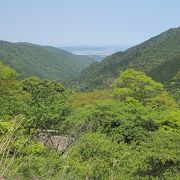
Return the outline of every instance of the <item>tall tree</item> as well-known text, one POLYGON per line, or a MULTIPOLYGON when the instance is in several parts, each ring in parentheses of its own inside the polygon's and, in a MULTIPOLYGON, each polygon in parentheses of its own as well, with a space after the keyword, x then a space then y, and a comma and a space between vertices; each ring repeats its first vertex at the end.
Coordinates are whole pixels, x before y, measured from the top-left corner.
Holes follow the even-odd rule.
POLYGON ((120 100, 123 101, 127 99, 129 97, 133 98, 137 100, 145 105, 150 105, 154 107, 161 108, 172 107, 176 107, 176 103, 175 102, 168 94, 164 89, 162 84, 153 80, 142 72, 131 69, 128 69, 120 74, 119 78, 116 79, 113 85, 114 89, 114 96, 120 100))

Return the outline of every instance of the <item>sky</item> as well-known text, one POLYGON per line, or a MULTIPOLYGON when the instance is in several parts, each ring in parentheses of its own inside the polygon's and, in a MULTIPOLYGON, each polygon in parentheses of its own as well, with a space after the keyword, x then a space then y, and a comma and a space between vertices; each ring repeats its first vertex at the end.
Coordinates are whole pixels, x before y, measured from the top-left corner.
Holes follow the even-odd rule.
POLYGON ((0 0, 0 39, 3 40, 15 42, 28 42, 45 45, 64 46, 89 45, 97 46, 112 45, 135 45, 170 28, 179 27, 180 25, 180 0, 0 0))

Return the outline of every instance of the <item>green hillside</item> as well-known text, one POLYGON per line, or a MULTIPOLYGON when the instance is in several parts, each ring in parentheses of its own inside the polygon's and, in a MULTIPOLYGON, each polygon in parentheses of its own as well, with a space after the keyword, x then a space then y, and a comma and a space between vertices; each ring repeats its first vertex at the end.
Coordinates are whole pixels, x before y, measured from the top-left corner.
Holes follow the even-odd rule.
POLYGON ((77 56, 70 53, 66 51, 56 48, 47 46, 43 46, 27 43, 12 43, 4 41, 0 41, 0 58, 3 63, 8 65, 14 68, 21 74, 20 77, 37 76, 43 78, 59 80, 63 80, 67 78, 76 76, 85 68, 91 63, 95 60, 85 56, 77 56))
POLYGON ((159 81, 164 83, 170 81, 173 77, 177 76, 176 75, 180 70, 180 54, 177 55, 169 60, 163 63, 151 71, 149 74, 154 80, 159 81))
POLYGON ((173 57, 180 53, 180 27, 178 28, 170 29, 162 33, 161 34, 146 41, 123 52, 119 52, 112 55, 106 58, 100 62, 96 62, 92 64, 84 70, 82 72, 79 78, 79 82, 82 89, 86 90, 95 89, 99 89, 104 88, 110 85, 114 79, 118 76, 120 72, 128 68, 132 68, 148 73, 152 71, 163 63, 169 60, 173 57))
POLYGON ((174 98, 174 100, 175 98, 180 105, 180 69, 179 72, 171 79, 165 84, 166 86, 166 87, 170 93, 174 98))

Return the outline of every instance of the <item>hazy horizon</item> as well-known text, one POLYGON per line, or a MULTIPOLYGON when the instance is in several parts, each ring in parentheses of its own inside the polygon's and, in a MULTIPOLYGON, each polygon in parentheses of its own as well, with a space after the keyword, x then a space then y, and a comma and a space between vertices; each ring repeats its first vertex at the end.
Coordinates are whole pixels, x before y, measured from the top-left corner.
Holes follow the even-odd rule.
POLYGON ((180 5, 180 1, 176 0, 166 0, 168 1, 161 0, 157 1, 153 0, 148 2, 141 0, 132 1, 114 0, 109 1, 99 0, 100 1, 92 0, 86 0, 88 1, 78 0, 74 1, 70 0, 63 0, 59 1, 57 0, 49 1, 51 0, 26 1, 18 0, 14 1, 6 0, 0 0, 0 6, 1 12, 0 21, 1 25, 0 32, 0 39, 5 41, 16 42, 28 42, 43 45, 49 45, 58 47, 77 46, 110 46, 116 45, 120 46, 125 45, 132 46, 138 44, 171 28, 179 27, 180 25, 180 13, 179 9, 180 5))

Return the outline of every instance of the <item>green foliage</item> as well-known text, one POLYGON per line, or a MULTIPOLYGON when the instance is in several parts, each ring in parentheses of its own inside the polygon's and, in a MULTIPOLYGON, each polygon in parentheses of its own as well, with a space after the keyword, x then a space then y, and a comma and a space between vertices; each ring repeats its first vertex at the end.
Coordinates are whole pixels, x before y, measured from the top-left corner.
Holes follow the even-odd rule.
POLYGON ((176 132, 160 130, 153 134, 151 138, 142 144, 142 150, 140 150, 142 153, 143 159, 142 163, 136 171, 135 174, 139 175, 141 177, 147 177, 149 178, 156 177, 160 179, 174 179, 178 178, 179 174, 180 156, 180 151, 178 147, 179 147, 180 143, 180 137, 178 133, 176 132))
POLYGON ((0 120, 0 136, 3 135, 8 132, 11 127, 11 123, 9 122, 4 121, 0 120))
POLYGON ((161 64, 150 72, 149 74, 154 80, 165 83, 169 81, 174 77, 175 77, 178 72, 179 72, 180 68, 180 54, 178 54, 176 55, 169 60, 161 64))
POLYGON ((87 134, 78 142, 76 144, 71 150, 66 158, 65 158, 63 163, 67 168, 64 170, 65 172, 64 178, 67 179, 107 179, 111 178, 112 179, 116 178, 118 173, 117 169, 120 164, 118 160, 117 159, 119 155, 122 159, 124 154, 122 152, 123 150, 125 154, 125 147, 121 147, 117 144, 108 139, 105 135, 96 133, 91 133, 87 134))
POLYGON ((154 81, 143 73, 131 69, 121 73, 120 77, 115 81, 114 88, 114 95, 119 98, 116 100, 101 100, 90 105, 76 109, 67 119, 64 124, 64 133, 72 136, 79 140, 71 149, 64 161, 65 173, 64 177, 67 179, 75 178, 80 179, 84 179, 88 178, 93 179, 172 179, 177 179, 179 175, 179 169, 180 159, 178 147, 180 138, 179 133, 180 113, 177 109, 177 105, 174 101, 163 88, 162 84, 158 83, 154 81), (116 166, 113 165, 115 161, 116 166))
POLYGON ((20 92, 21 94, 21 88, 19 84, 16 79, 17 77, 17 72, 11 68, 0 63, 0 117, 6 115, 13 115, 18 114, 21 101, 21 97, 20 92))
POLYGON ((33 179, 34 177, 38 177, 45 175, 46 178, 51 177, 59 169, 60 157, 59 153, 49 148, 49 149, 25 132, 26 132, 24 128, 21 124, 24 120, 25 117, 21 116, 16 116, 12 121, 8 122, 1 122, 0 125, 2 131, 0 137, 0 160, 1 164, 0 169, 0 174, 6 179, 13 179, 11 178, 20 179, 33 179))
MULTIPOLYGON (((180 176, 179 172, 180 158, 180 112, 175 102, 168 94, 160 83, 154 81, 141 72, 130 69, 123 72, 113 85, 114 93, 110 90, 87 92, 71 92, 67 90, 60 84, 54 81, 48 80, 44 80, 33 77, 20 81, 16 81, 16 73, 10 68, 0 64, 0 70, 2 70, 2 75, 0 78, 0 84, 2 89, 0 99, 0 175, 6 179, 70 179, 106 179, 176 179, 180 176), (58 132, 62 140, 64 135, 73 141, 64 152, 58 152, 49 145, 45 146, 39 138, 40 131, 43 137, 42 129, 44 133, 47 130, 58 132)), ((176 85, 172 88, 176 93, 176 85)), ((173 82, 178 82, 178 78, 172 81, 173 82)), ((53 138, 59 138, 57 135, 53 138)), ((45 135, 50 136, 50 134, 43 134, 45 135)))
POLYGON ((176 99, 179 104, 180 104, 180 70, 170 81, 166 83, 166 86, 171 95, 176 99))
POLYGON ((159 35, 148 40, 123 52, 119 52, 107 57, 103 61, 94 63, 89 66, 81 72, 79 79, 80 85, 82 90, 103 89, 109 86, 113 81, 118 76, 120 72, 124 71, 126 69, 131 68, 142 71, 148 73, 155 71, 156 75, 152 73, 153 78, 162 81, 168 79, 165 77, 170 77, 178 70, 179 64, 179 59, 175 60, 174 61, 173 57, 178 56, 180 52, 180 43, 179 45, 180 37, 180 28, 174 28, 164 32, 159 35), (164 63, 168 60, 167 67, 170 64, 171 69, 169 71, 169 67, 162 68, 158 68, 162 63, 162 67, 167 66, 164 63), (164 75, 164 70, 168 73, 164 75), (162 71, 160 73, 158 69, 162 71), (176 66, 175 62, 176 60, 176 66), (172 59, 172 64, 171 62, 172 59))
POLYGON ((170 96, 169 95, 167 92, 163 92, 163 93, 155 95, 155 96, 147 100, 150 102, 146 103, 150 106, 160 110, 167 109, 172 109, 172 110, 177 108, 178 105, 177 104, 175 100, 170 96))
POLYGON ((145 105, 148 105, 159 109, 172 108, 176 108, 177 106, 175 102, 168 94, 163 88, 163 85, 157 82, 153 81, 150 77, 146 76, 143 72, 136 71, 132 69, 129 69, 121 73, 119 78, 117 78, 113 85, 114 89, 114 96, 121 101, 125 101, 129 97, 133 98, 137 100, 145 105))
POLYGON ((15 90, 17 85, 16 82, 17 84, 16 79, 17 75, 16 71, 9 67, 4 65, 1 62, 0 65, 0 96, 6 95, 10 95, 10 92, 12 92, 11 95, 13 94, 13 90, 15 90))
POLYGON ((23 86, 23 90, 26 91, 31 94, 32 97, 36 104, 39 101, 37 100, 48 98, 46 97, 54 94, 61 93, 65 90, 64 89, 63 86, 59 83, 55 82, 57 81, 41 80, 40 79, 33 77, 26 79, 22 82, 23 86))
POLYGON ((143 73, 132 69, 129 69, 120 74, 122 75, 117 79, 116 80, 113 86, 116 88, 121 88, 119 89, 118 89, 120 94, 118 95, 123 96, 127 96, 132 97, 136 99, 141 102, 145 102, 148 98, 154 97, 157 94, 159 94, 163 92, 163 87, 161 84, 154 81, 143 73), (121 90, 122 92, 119 91, 121 90), (122 91, 121 89, 122 87, 122 91))
POLYGON ((38 129, 38 128, 43 129, 57 129, 67 115, 69 110, 68 111, 67 103, 68 93, 64 91, 64 89, 62 85, 54 81, 46 80, 42 80, 35 78, 31 78, 24 80, 22 83, 23 88, 28 94, 26 98, 25 99, 26 107, 24 113, 31 119, 26 125, 29 129, 33 128, 38 129))
POLYGON ((174 110, 176 111, 172 111, 168 112, 170 111, 165 112, 165 114, 163 114, 163 116, 161 124, 163 128, 163 129, 168 130, 170 130, 178 132, 180 129, 180 111, 178 110, 174 110))
POLYGON ((22 78, 31 76, 35 76, 49 79, 65 81, 67 77, 73 77, 78 75, 80 71, 81 71, 94 61, 94 60, 88 57, 84 56, 80 56, 74 55, 66 51, 57 48, 37 45, 28 43, 12 43, 4 41, 0 41, 0 56, 1 62, 2 62, 9 65, 15 69, 20 73, 20 77, 22 78))
POLYGON ((106 99, 110 99, 111 97, 111 92, 107 90, 101 91, 99 91, 95 90, 97 91, 88 92, 84 93, 86 92, 79 92, 73 93, 70 99, 70 106, 74 109, 76 109, 78 107, 84 107, 86 105, 92 104, 97 101, 100 100, 106 99))
POLYGON ((43 154, 33 155, 32 153, 31 156, 26 156, 22 158, 17 159, 13 168, 19 166, 21 166, 20 167, 16 173, 13 175, 18 179, 23 179, 21 180, 27 179, 27 180, 36 178, 43 179, 57 179, 59 178, 55 178, 57 173, 59 172, 60 166, 60 160, 61 156, 57 152, 52 150, 53 149, 46 149, 43 154))
POLYGON ((64 177, 66 179, 128 179, 177 179, 179 175, 178 169, 180 161, 179 157, 179 140, 180 136, 176 133, 169 131, 159 130, 150 134, 152 135, 147 138, 145 142, 138 146, 134 144, 130 145, 124 144, 123 143, 117 144, 116 142, 112 142, 108 137, 102 134, 96 133, 89 133, 84 135, 74 146, 68 153, 63 162, 64 172, 65 172, 64 177))
POLYGON ((119 102, 114 100, 106 100, 84 108, 78 109, 70 116, 66 120, 64 129, 69 132, 73 133, 74 136, 78 136, 86 132, 98 132, 107 134, 109 136, 114 140, 118 142, 131 143, 132 141, 139 142, 146 139, 146 136, 152 131, 156 131, 159 127, 158 123, 160 118, 159 114, 150 108, 146 108, 134 100, 130 100, 124 103, 119 102))

